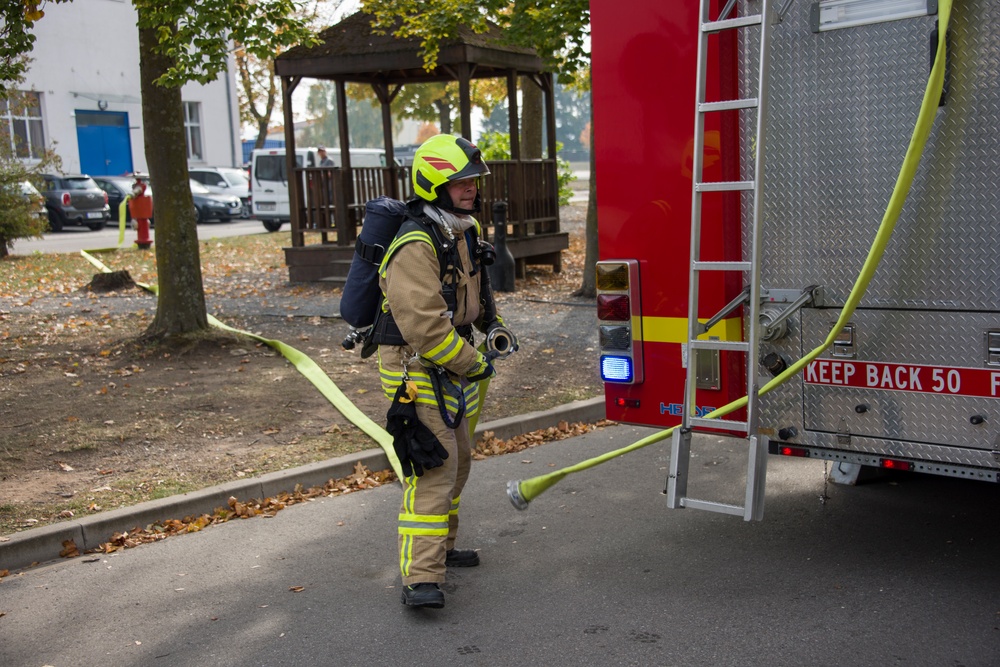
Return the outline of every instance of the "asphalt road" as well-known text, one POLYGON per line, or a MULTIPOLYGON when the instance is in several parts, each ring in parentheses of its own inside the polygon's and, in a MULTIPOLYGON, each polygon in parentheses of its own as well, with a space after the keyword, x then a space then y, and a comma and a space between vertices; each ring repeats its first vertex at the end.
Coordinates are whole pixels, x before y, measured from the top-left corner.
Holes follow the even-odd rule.
MULTIPOLYGON (((118 225, 109 225, 105 229, 94 232, 85 227, 66 227, 62 232, 45 234, 43 239, 23 239, 16 241, 13 246, 12 254, 25 255, 36 252, 49 253, 68 253, 83 250, 113 247, 118 243, 118 225)), ((255 219, 235 220, 226 223, 214 221, 196 225, 199 240, 260 233, 267 233, 261 222, 255 219)), ((136 230, 125 229, 124 246, 132 246, 136 239, 136 230)), ((286 223, 281 230, 287 233, 290 228, 286 223)), ((152 231, 153 240, 155 245, 155 227, 152 231)))
MULTIPOLYGON (((462 503, 463 530, 459 546, 481 548, 481 567, 450 572, 445 609, 416 611, 402 607, 395 553, 395 522, 400 494, 396 485, 295 506, 272 518, 237 521, 108 556, 80 558, 39 567, 5 579, 0 586, 0 664, 13 666, 120 665, 543 665, 820 666, 826 665, 993 666, 1000 664, 1000 507, 994 485, 918 475, 855 487, 826 486, 821 462, 771 458, 765 521, 757 523, 690 510, 666 510, 662 491, 669 454, 668 442, 659 443, 563 480, 519 513, 508 504, 505 481, 538 475, 631 443, 651 431, 620 426, 476 464, 462 503)), ((733 447, 695 448, 690 491, 710 501, 738 493, 741 458, 733 447)))

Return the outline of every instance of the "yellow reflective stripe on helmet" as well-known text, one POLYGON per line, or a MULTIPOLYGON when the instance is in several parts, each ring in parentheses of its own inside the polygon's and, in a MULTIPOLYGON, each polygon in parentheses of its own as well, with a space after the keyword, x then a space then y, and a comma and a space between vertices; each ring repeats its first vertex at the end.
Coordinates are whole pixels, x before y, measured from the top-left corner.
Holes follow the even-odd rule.
POLYGON ((449 530, 448 521, 448 515, 427 515, 404 513, 400 513, 398 520, 398 534, 418 536, 416 535, 446 536, 449 530))
POLYGON ((456 330, 452 329, 442 342, 421 356, 426 359, 438 365, 444 365, 458 355, 461 350, 463 340, 456 330))

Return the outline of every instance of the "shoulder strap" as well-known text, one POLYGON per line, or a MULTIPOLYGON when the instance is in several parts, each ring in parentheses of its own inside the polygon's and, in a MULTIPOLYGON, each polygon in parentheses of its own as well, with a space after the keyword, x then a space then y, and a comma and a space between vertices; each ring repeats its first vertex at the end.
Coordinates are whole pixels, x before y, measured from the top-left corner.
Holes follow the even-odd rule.
POLYGON ((432 248, 440 263, 440 278, 444 278, 451 255, 454 250, 454 244, 449 243, 442 235, 437 226, 422 216, 418 218, 408 214, 395 238, 386 251, 379 268, 380 275, 384 276, 387 264, 398 249, 408 243, 418 241, 428 243, 432 248))

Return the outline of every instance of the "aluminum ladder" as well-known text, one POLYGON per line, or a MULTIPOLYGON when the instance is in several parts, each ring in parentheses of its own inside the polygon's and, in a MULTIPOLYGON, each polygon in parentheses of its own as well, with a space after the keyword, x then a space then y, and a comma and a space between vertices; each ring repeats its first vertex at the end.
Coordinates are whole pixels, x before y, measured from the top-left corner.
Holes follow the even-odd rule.
POLYGON ((709 17, 710 0, 700 0, 692 196, 691 251, 686 352, 687 360, 682 424, 673 433, 669 474, 666 493, 669 507, 698 509, 741 516, 747 521, 762 519, 768 442, 766 437, 757 434, 758 410, 758 336, 761 297, 760 274, 762 195, 762 177, 764 173, 765 137, 769 70, 770 32, 773 21, 772 0, 759 0, 761 14, 726 19, 735 2, 731 0, 714 22, 709 17), (745 441, 749 447, 744 506, 687 497, 692 434, 699 428, 721 429, 745 441), (703 180, 705 117, 709 113, 756 108, 757 112, 753 181, 707 182, 703 180), (759 61, 756 97, 706 103, 707 58, 709 37, 724 30, 759 29, 759 61), (750 256, 738 261, 705 261, 701 260, 702 194, 708 192, 731 192, 736 191, 753 192, 750 256), (698 355, 723 351, 742 353, 746 356, 746 422, 721 418, 709 419, 697 415, 695 394, 697 385, 698 355), (699 276, 705 272, 737 272, 749 275, 748 285, 741 295, 705 324, 699 321, 699 276), (701 337, 717 320, 744 304, 745 341, 709 340, 701 337))

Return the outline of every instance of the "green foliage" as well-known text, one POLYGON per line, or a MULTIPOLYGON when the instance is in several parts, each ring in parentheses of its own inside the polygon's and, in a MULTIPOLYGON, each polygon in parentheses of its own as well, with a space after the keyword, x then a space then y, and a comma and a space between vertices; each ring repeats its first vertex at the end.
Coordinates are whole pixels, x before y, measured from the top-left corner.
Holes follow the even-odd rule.
MULTIPOLYGON (((42 199, 33 193, 23 194, 22 184, 26 181, 37 187, 41 183, 40 173, 51 170, 57 170, 61 166, 58 157, 50 150, 44 151, 37 160, 33 160, 30 164, 18 158, 9 136, 0 134, 0 219, 0 257, 7 257, 16 239, 41 237, 48 228, 48 218, 38 215, 44 208, 42 199)), ((0 92, 0 96, 13 108, 25 103, 24 96, 14 90, 8 89, 0 92)), ((14 81, 21 81, 19 76, 14 81)))
MULTIPOLYGON (((336 99, 336 87, 333 82, 321 81, 310 87, 306 108, 315 122, 303 131, 302 145, 316 146, 323 145, 328 147, 339 146, 339 128, 336 99)), ((363 97, 358 89, 371 91, 369 86, 349 85, 347 100, 348 125, 350 136, 350 145, 354 147, 384 147, 381 111, 376 102, 363 97)), ((401 122, 396 120, 397 129, 401 122)))
POLYGON ((7 153, 0 156, 0 257, 7 256, 18 238, 40 238, 48 228, 47 219, 39 216, 37 211, 44 210, 40 196, 22 194, 22 183, 33 179, 34 174, 19 160, 9 155, 10 151, 0 148, 0 152, 7 153))
POLYGON ((362 10, 375 16, 375 28, 404 37, 419 37, 422 41, 425 68, 431 69, 436 62, 441 43, 456 33, 459 26, 467 26, 478 33, 486 32, 491 21, 499 26, 512 43, 534 48, 552 71, 557 72, 560 82, 566 83, 584 78, 589 62, 589 0, 477 0, 473 2, 458 0, 362 0, 362 10))
POLYGON ((244 0, 237 2, 225 0, 132 0, 139 14, 138 27, 155 29, 161 53, 169 57, 174 64, 156 82, 162 86, 179 86, 190 81, 209 83, 226 70, 231 44, 236 41, 246 53, 262 59, 273 57, 275 52, 299 44, 313 45, 319 41, 308 27, 306 19, 299 17, 295 0, 244 0))
MULTIPOLYGON (((476 141, 476 145, 482 152, 484 160, 511 160, 510 141, 509 133, 494 132, 483 132, 476 141)), ((572 195, 572 190, 569 185, 575 178, 569 162, 565 160, 557 158, 557 174, 559 189, 559 205, 564 206, 568 204, 572 195)), ((562 145, 557 142, 557 152, 562 149, 562 145)))

